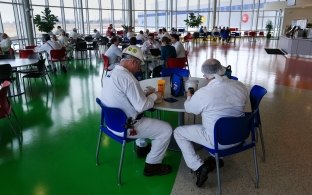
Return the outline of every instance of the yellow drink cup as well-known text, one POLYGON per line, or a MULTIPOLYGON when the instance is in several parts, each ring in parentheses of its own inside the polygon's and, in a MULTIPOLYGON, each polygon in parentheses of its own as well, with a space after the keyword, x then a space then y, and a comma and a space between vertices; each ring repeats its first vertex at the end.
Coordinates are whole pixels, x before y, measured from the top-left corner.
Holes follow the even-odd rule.
POLYGON ((163 79, 159 80, 158 79, 157 85, 158 83, 158 93, 159 91, 162 95, 163 96, 164 96, 165 90, 165 80, 161 80, 163 79))

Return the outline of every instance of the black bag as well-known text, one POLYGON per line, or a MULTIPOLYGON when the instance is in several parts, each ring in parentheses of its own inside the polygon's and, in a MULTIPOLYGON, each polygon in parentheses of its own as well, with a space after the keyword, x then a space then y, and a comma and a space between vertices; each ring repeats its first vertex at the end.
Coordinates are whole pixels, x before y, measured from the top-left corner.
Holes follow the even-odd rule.
POLYGON ((184 82, 183 77, 178 74, 174 73, 173 73, 170 78, 171 94, 171 95, 175 97, 182 96, 184 95, 184 82))
POLYGON ((230 80, 231 78, 232 69, 231 71, 231 65, 228 65, 226 68, 225 74, 223 75, 226 75, 230 80))

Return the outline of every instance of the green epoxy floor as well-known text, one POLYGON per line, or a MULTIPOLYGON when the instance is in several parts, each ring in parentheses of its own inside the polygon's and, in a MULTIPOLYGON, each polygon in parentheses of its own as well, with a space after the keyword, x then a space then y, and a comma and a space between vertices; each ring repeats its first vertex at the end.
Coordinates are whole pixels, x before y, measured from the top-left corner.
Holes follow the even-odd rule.
MULTIPOLYGON (((7 195, 58 195, 65 194, 69 195, 90 194, 160 194, 165 195, 171 192, 181 159, 181 153, 168 150, 164 162, 173 166, 173 173, 163 176, 147 177, 143 176, 144 159, 137 158, 134 152, 132 142, 127 147, 122 178, 123 186, 117 186, 117 174, 121 145, 104 136, 102 140, 100 157, 102 165, 95 166, 95 154, 100 116, 98 107, 94 99, 100 95, 101 87, 100 81, 102 62, 76 60, 69 63, 70 68, 67 74, 58 72, 56 76, 52 76, 54 86, 47 89, 41 81, 33 82, 32 93, 27 95, 27 102, 24 95, 11 101, 23 128, 24 142, 20 149, 17 140, 12 134, 6 120, 0 120, 0 194, 7 195)), ((165 120, 170 121, 174 128, 177 124, 177 115, 170 113, 163 113, 162 116, 165 120)))

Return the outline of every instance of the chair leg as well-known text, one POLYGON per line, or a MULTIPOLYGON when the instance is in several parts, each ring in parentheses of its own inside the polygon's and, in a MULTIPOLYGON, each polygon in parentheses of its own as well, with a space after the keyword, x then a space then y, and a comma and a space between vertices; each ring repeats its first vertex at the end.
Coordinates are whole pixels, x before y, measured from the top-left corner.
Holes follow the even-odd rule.
POLYGON ((21 141, 22 143, 23 141, 23 129, 20 122, 19 121, 13 108, 12 107, 11 112, 12 112, 15 119, 17 123, 17 125, 19 129, 19 133, 21 141))
POLYGON ((122 149, 121 154, 119 165, 118 176, 118 185, 121 185, 121 175, 123 163, 124 155, 125 151, 126 141, 124 140, 122 145, 122 149))
POLYGON ((100 128, 100 133, 99 134, 97 146, 96 153, 96 165, 98 166, 100 164, 99 161, 99 155, 100 145, 102 134, 102 132, 100 128))
POLYGON ((101 85, 103 88, 103 80, 104 72, 104 68, 103 70, 101 80, 101 85))
POLYGON ((262 161, 265 162, 265 148, 263 136, 262 131, 262 126, 260 123, 258 129, 259 130, 261 145, 262 149, 262 153, 263 157, 262 155, 262 161))
POLYGON ((7 118, 9 122, 9 123, 14 135, 17 136, 18 141, 21 146, 22 143, 22 139, 21 138, 15 129, 12 122, 10 118, 10 116, 7 117, 7 118))
POLYGON ((221 195, 222 194, 221 187, 221 179, 220 174, 219 161, 219 157, 217 153, 215 153, 216 164, 217 174, 218 189, 218 195, 221 195))
POLYGON ((255 187, 258 188, 259 186, 259 177, 258 166, 257 159, 256 150, 256 146, 253 147, 253 151, 254 165, 255 169, 256 179, 255 187))

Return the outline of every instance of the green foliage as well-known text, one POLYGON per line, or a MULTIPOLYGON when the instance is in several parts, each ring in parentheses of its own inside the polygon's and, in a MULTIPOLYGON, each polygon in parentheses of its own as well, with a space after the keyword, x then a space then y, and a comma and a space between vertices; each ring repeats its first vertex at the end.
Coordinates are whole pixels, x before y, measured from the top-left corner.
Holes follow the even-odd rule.
POLYGON ((48 33, 52 31, 54 27, 55 23, 59 21, 57 17, 53 14, 51 14, 51 10, 49 8, 45 8, 44 11, 40 12, 44 15, 42 16, 38 15, 40 14, 35 15, 34 19, 34 23, 38 29, 39 31, 48 33))
POLYGON ((189 13, 189 18, 185 20, 184 20, 186 24, 186 26, 195 27, 197 27, 202 24, 202 17, 201 15, 195 16, 195 14, 193 13, 189 13))
POLYGON ((121 25, 125 32, 128 32, 129 27, 130 27, 132 26, 128 26, 124 24, 125 25, 121 25))

